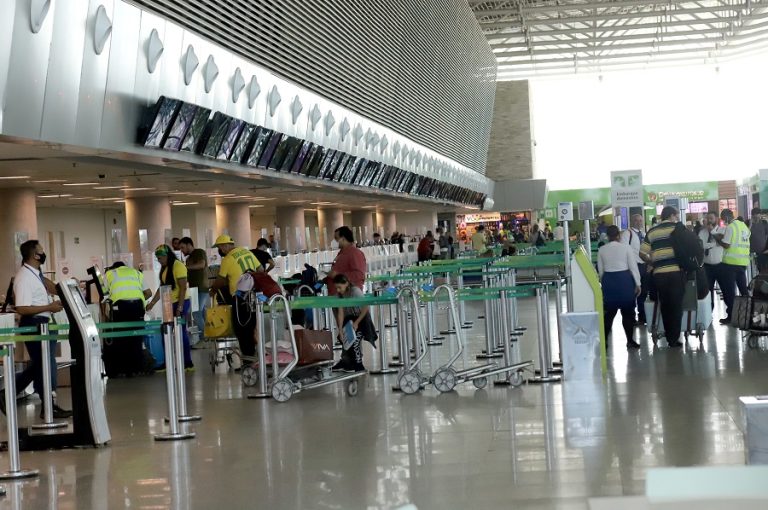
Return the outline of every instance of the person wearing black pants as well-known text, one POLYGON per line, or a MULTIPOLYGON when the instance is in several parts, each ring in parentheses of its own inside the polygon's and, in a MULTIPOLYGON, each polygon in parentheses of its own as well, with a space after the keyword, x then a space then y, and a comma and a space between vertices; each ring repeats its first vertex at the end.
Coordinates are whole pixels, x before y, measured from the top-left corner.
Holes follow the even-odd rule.
POLYGON ((736 290, 738 290, 740 296, 748 296, 748 288, 746 280, 746 266, 739 266, 722 263, 718 265, 718 271, 721 278, 718 282, 720 286, 723 295, 723 299, 726 305, 726 320, 720 322, 730 322, 731 315, 736 295, 736 290))
POLYGON ((613 322, 617 312, 621 309, 622 317, 622 323, 626 336, 628 349, 641 347, 634 339, 634 330, 636 297, 641 293, 641 281, 636 261, 636 255, 629 245, 620 241, 620 233, 617 226, 612 225, 606 230, 609 242, 600 248, 598 254, 598 267, 603 291, 604 319, 605 334, 607 338, 611 331, 613 322))
MULTIPOLYGON (((105 368, 108 377, 114 377, 120 375, 133 376, 143 372, 143 339, 139 337, 124 337, 105 340, 105 351, 103 356, 105 368)), ((144 320, 145 304, 143 300, 119 300, 113 304, 111 317, 113 322, 139 322, 144 320)))
POLYGON ((256 326, 256 320, 255 315, 250 309, 246 300, 236 295, 234 299, 233 327, 242 355, 250 357, 255 356, 256 343, 254 334, 256 326))
POLYGON ((653 285, 661 314, 667 340, 669 347, 681 347, 680 337, 682 318, 682 303, 685 290, 683 272, 678 264, 672 235, 679 223, 679 213, 677 209, 671 206, 665 206, 661 213, 661 221, 649 230, 641 247, 640 254, 641 258, 653 266, 653 285))
POLYGON ((726 285, 726 281, 722 262, 724 250, 722 246, 717 242, 717 238, 725 233, 725 229, 719 225, 718 216, 713 212, 706 214, 704 226, 699 233, 699 239, 701 240, 704 251, 704 267, 707 278, 709 291, 710 291, 712 309, 714 309, 715 297, 714 287, 716 282, 721 290, 725 289, 726 285))

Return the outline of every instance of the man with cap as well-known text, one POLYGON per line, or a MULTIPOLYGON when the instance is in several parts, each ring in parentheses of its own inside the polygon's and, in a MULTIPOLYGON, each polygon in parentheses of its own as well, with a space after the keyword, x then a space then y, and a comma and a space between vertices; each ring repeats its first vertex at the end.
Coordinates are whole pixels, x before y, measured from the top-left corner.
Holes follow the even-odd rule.
MULTIPOLYGON (((107 271, 105 277, 111 303, 111 321, 116 322, 134 322, 143 321, 145 312, 146 299, 150 298, 152 294, 150 290, 145 288, 143 274, 135 269, 127 266, 121 261, 117 261, 107 271)), ((139 337, 116 338, 109 343, 105 343, 105 349, 103 355, 106 373, 110 377, 121 375, 131 376, 142 372, 143 348, 143 340, 139 337)))
POLYGON ((238 281, 243 274, 249 271, 264 271, 257 259, 247 247, 236 247, 233 239, 228 235, 224 234, 217 238, 214 245, 222 259, 218 276, 209 289, 213 300, 218 292, 223 294, 226 302, 232 305, 232 322, 234 331, 239 343, 241 354, 245 356, 255 356, 255 350, 254 333, 256 322, 246 301, 236 295, 238 281))

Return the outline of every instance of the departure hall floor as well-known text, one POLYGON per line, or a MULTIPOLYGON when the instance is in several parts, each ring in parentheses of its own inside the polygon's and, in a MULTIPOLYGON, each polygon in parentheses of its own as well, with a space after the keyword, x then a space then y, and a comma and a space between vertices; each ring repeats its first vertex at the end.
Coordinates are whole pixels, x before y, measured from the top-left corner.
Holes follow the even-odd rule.
MULTIPOLYGON (((683 349, 654 348, 643 331, 640 351, 627 353, 621 333, 611 354, 609 374, 605 383, 575 389, 567 384, 529 385, 516 389, 490 386, 481 391, 466 383, 452 393, 440 395, 433 387, 411 397, 390 391, 396 376, 365 376, 357 397, 347 397, 341 384, 300 394, 283 404, 270 400, 246 400, 239 376, 220 368, 214 375, 207 364, 208 350, 194 350, 198 370, 188 377, 190 409, 203 415, 203 421, 189 427, 197 433, 196 439, 173 443, 154 442, 153 434, 165 428, 166 405, 165 376, 114 380, 108 382, 107 410, 113 441, 107 448, 27 453, 22 453, 22 466, 41 470, 39 480, 19 484, 5 483, 9 496, 0 499, 0 508, 29 509, 360 509, 396 508, 410 502, 423 509, 586 509, 589 497, 643 494, 646 469, 658 466, 744 465, 739 396, 767 392, 768 352, 744 347, 737 331, 714 325, 701 345, 695 338, 683 349)), ((482 321, 476 321, 470 339, 472 354, 479 352, 484 342, 482 321)), ((533 301, 521 303, 521 323, 535 325, 533 301)), ((524 359, 530 359, 535 349, 535 330, 522 339, 524 359)), ((22 421, 33 416, 33 407, 21 408, 22 421)), ((469 309, 468 318, 476 318, 478 310, 469 309)), ((65 405, 67 390, 60 390, 65 405)))

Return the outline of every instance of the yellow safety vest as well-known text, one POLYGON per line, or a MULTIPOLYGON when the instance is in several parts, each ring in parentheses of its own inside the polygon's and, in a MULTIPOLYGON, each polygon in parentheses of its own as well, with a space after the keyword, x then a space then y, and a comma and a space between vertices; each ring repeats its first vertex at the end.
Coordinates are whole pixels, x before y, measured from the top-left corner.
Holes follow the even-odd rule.
POLYGON ((729 248, 724 251, 723 259, 723 263, 730 265, 741 266, 748 266, 750 262, 750 230, 744 223, 738 220, 734 220, 729 226, 733 228, 733 233, 729 248))
POLYGON ((111 300, 115 302, 123 300, 138 300, 145 301, 143 289, 143 274, 136 270, 127 266, 123 266, 106 272, 106 278, 111 300))

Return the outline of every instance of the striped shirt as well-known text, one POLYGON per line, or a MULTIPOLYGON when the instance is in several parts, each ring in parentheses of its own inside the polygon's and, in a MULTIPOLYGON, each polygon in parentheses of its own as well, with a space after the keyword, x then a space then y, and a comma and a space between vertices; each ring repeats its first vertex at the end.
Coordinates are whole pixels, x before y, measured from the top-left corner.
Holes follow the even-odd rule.
POLYGON ((677 224, 670 221, 663 221, 649 230, 641 247, 641 253, 651 256, 654 274, 670 273, 680 271, 673 247, 671 235, 677 224))

